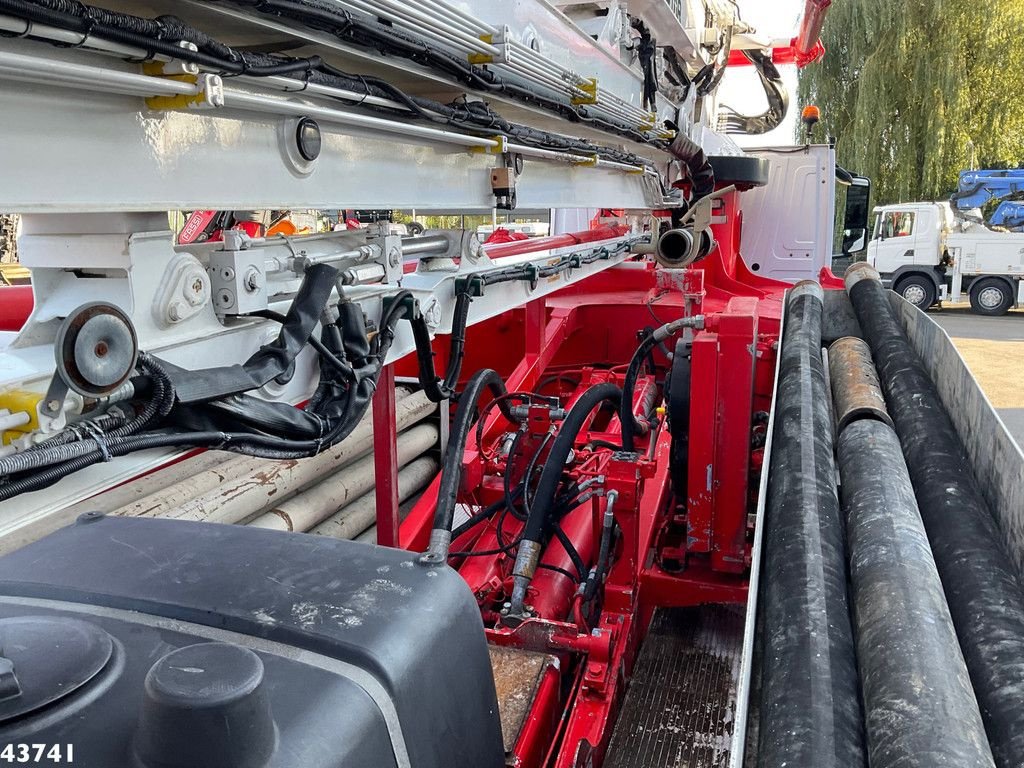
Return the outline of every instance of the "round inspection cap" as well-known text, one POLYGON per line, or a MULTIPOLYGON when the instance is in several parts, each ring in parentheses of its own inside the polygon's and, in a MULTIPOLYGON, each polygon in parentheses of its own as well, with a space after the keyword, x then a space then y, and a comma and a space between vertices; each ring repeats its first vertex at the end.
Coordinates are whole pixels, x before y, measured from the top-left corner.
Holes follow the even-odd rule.
POLYGON ((259 655, 244 647, 228 643, 210 642, 187 646, 168 653, 154 664, 146 676, 144 701, 135 740, 135 753, 142 765, 164 768, 260 768, 268 763, 276 747, 277 735, 264 682, 264 665, 259 655))
POLYGON ((53 703, 85 686, 106 667, 113 653, 113 643, 109 634, 95 624, 72 618, 41 616, 25 616, 0 619, 0 657, 8 661, 2 674, 5 679, 0 688, 0 723, 23 716, 53 703))
POLYGON ((316 161, 322 151, 322 135, 320 127, 316 121, 308 117, 302 117, 296 127, 296 146, 301 157, 308 162, 316 161))

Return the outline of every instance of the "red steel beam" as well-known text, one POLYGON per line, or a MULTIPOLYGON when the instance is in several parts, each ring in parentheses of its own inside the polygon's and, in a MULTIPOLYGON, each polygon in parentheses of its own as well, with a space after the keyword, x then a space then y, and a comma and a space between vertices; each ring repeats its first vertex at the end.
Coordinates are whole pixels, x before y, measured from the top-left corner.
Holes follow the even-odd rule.
POLYGON ((372 401, 372 411, 377 529, 377 543, 384 546, 399 547, 399 534, 400 520, 399 515, 398 468, 395 381, 393 366, 387 365, 382 370, 372 401))

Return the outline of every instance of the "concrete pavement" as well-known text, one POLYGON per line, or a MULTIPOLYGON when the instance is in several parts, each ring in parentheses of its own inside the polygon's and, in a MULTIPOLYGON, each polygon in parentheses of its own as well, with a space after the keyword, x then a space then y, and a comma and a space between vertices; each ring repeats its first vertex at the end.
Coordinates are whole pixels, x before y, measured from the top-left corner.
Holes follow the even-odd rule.
POLYGON ((941 309, 931 309, 929 314, 951 337, 1018 445, 1024 446, 1024 309, 1013 310, 1003 317, 987 317, 973 314, 968 304, 946 305, 941 309))

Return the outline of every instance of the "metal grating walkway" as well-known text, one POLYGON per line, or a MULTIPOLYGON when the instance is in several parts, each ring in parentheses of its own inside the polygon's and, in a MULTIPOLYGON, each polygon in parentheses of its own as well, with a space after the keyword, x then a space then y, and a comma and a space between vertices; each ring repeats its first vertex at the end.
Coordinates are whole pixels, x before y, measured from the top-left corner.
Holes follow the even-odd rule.
POLYGON ((740 607, 705 606, 699 608, 658 610, 639 654, 630 685, 612 737, 605 768, 724 768, 728 765, 743 633, 743 613, 740 607))

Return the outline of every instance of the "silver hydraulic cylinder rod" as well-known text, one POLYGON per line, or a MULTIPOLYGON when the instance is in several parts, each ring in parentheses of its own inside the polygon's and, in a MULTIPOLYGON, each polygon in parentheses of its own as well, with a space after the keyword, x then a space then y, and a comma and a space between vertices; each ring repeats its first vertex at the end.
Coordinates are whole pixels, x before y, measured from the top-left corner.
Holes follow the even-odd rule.
POLYGON ((991 768, 995 766, 967 668, 963 658, 897 435, 889 425, 868 416, 845 426, 837 442, 849 555, 857 656, 864 702, 870 768, 930 768, 941 765, 962 768, 991 768))
MULTIPOLYGON (((376 516, 376 499, 374 491, 370 491, 311 529, 309 533, 340 539, 354 539, 375 524, 376 516)), ((398 474, 399 502, 403 503, 420 491, 437 475, 439 464, 433 457, 422 456, 401 469, 398 474)))

